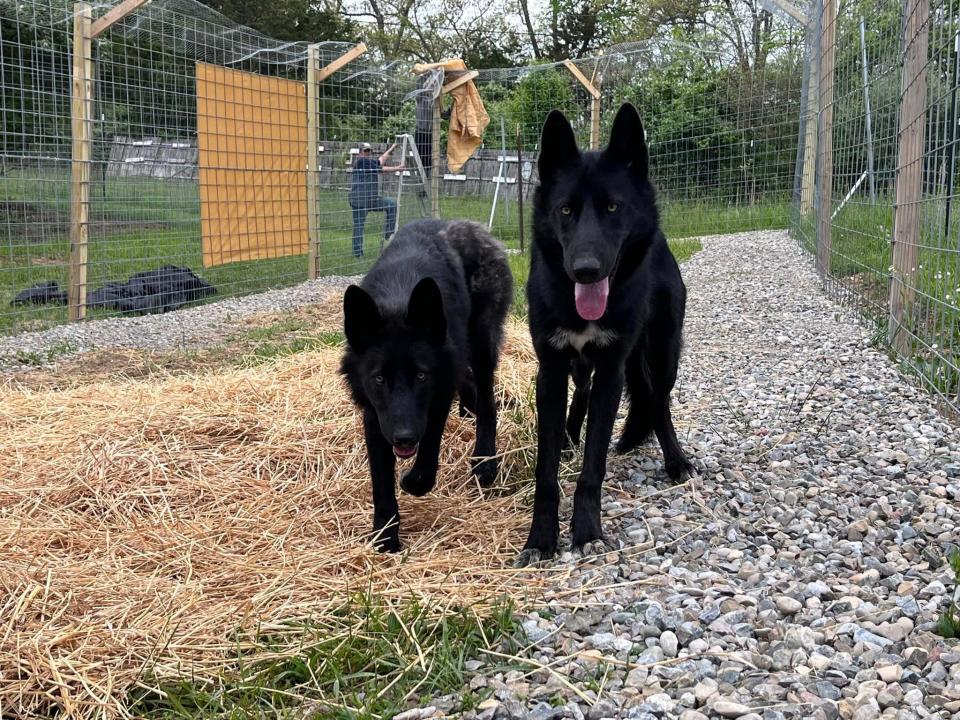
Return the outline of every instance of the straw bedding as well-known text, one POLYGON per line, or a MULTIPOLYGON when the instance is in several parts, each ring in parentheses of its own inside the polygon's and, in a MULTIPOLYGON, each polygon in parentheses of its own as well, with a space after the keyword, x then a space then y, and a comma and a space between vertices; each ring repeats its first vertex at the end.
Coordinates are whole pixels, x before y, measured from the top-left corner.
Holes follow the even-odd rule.
MULTIPOLYGON (((268 366, 173 378, 103 381, 63 390, 0 389, 0 672, 0 716, 20 716, 61 711, 81 717, 123 716, 132 690, 147 678, 187 673, 198 678, 217 676, 244 638, 306 620, 322 623, 354 593, 371 590, 390 601, 420 597, 441 606, 536 592, 535 582, 504 568, 522 541, 528 517, 522 506, 527 490, 481 496, 468 474, 474 425, 451 414, 436 491, 424 499, 400 496, 405 556, 378 556, 365 541, 371 522, 370 491, 361 428, 337 371, 341 350, 331 348, 296 355, 268 366)), ((500 447, 507 476, 529 477, 532 438, 530 405, 535 364, 525 329, 511 325, 500 372, 500 447)))

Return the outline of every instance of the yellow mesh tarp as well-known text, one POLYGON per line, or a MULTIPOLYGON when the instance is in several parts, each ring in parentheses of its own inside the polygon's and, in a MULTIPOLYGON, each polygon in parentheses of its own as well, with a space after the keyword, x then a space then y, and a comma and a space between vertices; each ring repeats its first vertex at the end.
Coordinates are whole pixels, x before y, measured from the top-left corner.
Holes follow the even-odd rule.
POLYGON ((203 264, 207 267, 244 260, 279 257, 306 253, 308 245, 306 187, 306 108, 305 87, 302 83, 197 63, 196 77, 200 193, 203 264))

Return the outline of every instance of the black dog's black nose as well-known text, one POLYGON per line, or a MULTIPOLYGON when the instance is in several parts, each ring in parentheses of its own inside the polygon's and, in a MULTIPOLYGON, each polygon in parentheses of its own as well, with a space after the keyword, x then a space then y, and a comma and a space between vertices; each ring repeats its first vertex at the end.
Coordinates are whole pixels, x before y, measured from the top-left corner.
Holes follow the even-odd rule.
POLYGON ((574 259, 572 268, 574 277, 577 282, 584 284, 594 283, 600 280, 600 261, 596 258, 587 256, 574 259))
POLYGON ((412 431, 406 430, 402 430, 394 433, 393 442, 394 445, 400 447, 413 447, 417 445, 418 441, 416 436, 412 431))

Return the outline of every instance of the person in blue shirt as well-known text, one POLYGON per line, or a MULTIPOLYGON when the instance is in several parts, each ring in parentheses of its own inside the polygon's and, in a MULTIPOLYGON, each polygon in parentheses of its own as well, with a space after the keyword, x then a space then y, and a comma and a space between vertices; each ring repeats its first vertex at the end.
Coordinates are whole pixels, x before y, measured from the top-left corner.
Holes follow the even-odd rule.
POLYGON ((370 143, 361 143, 359 153, 353 165, 352 182, 349 197, 349 203, 352 209, 353 221, 353 255, 358 258, 363 256, 364 227, 367 213, 371 211, 385 211, 384 242, 388 241, 395 228, 397 208, 395 200, 380 195, 380 172, 402 171, 405 165, 387 166, 390 155, 396 146, 395 142, 378 158, 372 157, 372 149, 370 143))

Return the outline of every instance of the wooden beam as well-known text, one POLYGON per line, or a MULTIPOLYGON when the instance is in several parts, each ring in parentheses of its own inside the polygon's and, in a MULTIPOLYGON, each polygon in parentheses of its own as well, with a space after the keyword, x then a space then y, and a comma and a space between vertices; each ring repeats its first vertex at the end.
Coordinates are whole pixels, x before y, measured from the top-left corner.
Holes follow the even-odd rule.
POLYGON ((574 63, 569 59, 565 59, 563 63, 579 82, 583 85, 593 98, 598 99, 600 98, 600 92, 586 77, 574 63))
POLYGON ((440 164, 440 147, 441 111, 442 95, 434 102, 431 140, 431 155, 432 161, 430 181, 431 203, 431 214, 435 219, 440 217, 439 197, 441 173, 440 164))
POLYGON ((805 112, 805 124, 804 149, 801 182, 801 190, 800 211, 801 217, 805 218, 813 212, 816 181, 816 171, 819 105, 819 53, 812 53, 807 68, 807 100, 805 112))
POLYGON ((124 18, 128 15, 151 1, 149 0, 125 0, 122 3, 110 9, 107 13, 92 24, 91 33, 91 38, 96 38, 110 27, 124 18))
MULTIPOLYGON (((442 86, 441 90, 441 94, 448 94, 454 89, 463 85, 475 79, 479 76, 479 72, 475 70, 457 73, 457 76, 450 82, 442 86)), ((449 75, 453 75, 455 73, 446 73, 449 75)))
POLYGON ((317 72, 316 82, 318 83, 323 81, 361 55, 367 52, 368 48, 363 42, 359 44, 317 72))
POLYGON ((807 15, 791 3, 786 0, 768 0, 774 5, 802 25, 806 26, 808 21, 807 15))
POLYGON ((316 279, 319 275, 319 213, 318 166, 319 131, 318 114, 318 87, 317 74, 319 70, 319 45, 308 45, 307 86, 307 116, 306 120, 307 134, 307 217, 308 245, 308 279, 316 279))
POLYGON ((896 197, 894 213, 893 264, 889 301, 889 340, 894 350, 903 357, 911 356, 911 333, 918 251, 920 239, 923 155, 925 146, 927 79, 927 61, 929 38, 929 0, 908 0, 903 39, 903 62, 898 159, 896 173, 896 197))
POLYGON ((820 79, 819 83, 820 115, 818 149, 820 158, 819 171, 819 195, 817 245, 817 269, 826 276, 830 273, 832 254, 832 228, 831 219, 833 164, 834 71, 835 60, 836 14, 836 0, 822 0, 822 17, 820 45, 820 79))
POLYGON ((90 185, 92 150, 92 103, 93 99, 92 18, 92 7, 84 1, 74 4, 73 53, 71 112, 72 147, 71 168, 71 193, 70 258, 68 290, 68 316, 71 321, 81 320, 85 317, 90 195, 90 185))

